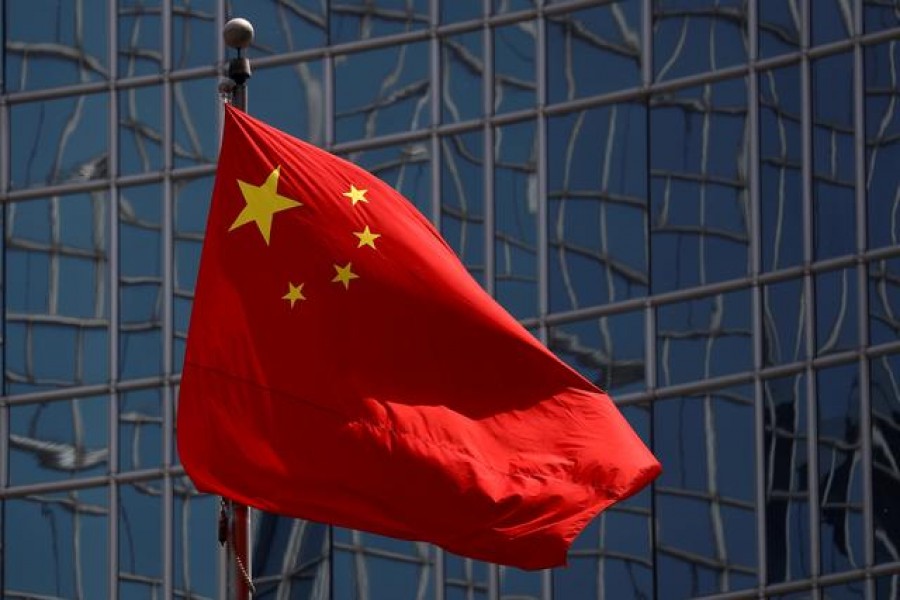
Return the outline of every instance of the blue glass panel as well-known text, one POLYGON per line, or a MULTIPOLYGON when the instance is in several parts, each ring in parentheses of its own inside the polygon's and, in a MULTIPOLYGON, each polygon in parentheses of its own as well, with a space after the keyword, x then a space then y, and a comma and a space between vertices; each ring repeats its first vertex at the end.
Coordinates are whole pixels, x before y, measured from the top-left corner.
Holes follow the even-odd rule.
POLYGON ((213 66, 216 62, 217 37, 222 34, 216 27, 216 0, 172 0, 171 30, 172 44, 172 69, 179 69, 208 65, 213 66))
POLYGON ((815 233, 815 256, 820 259, 853 253, 856 249, 855 174, 853 101, 852 94, 852 54, 846 53, 817 60, 813 64, 813 161, 815 233))
POLYGON ((164 150, 162 146, 163 137, 162 118, 162 90, 160 86, 151 86, 128 89, 118 92, 119 112, 118 137, 119 149, 119 174, 130 174, 161 170, 163 164, 164 150))
POLYGON ((491 567, 486 563, 465 558, 445 553, 444 558, 445 577, 444 590, 446 600, 488 600, 488 582, 489 576, 488 572, 491 567))
MULTIPOLYGON (((873 513, 875 534, 875 562, 880 563, 897 562, 900 558, 900 505, 894 500, 900 496, 900 421, 900 355, 894 354, 873 358, 870 364, 870 385, 871 409, 873 513)), ((898 590, 898 575, 878 582, 878 588, 898 590)))
POLYGON ((334 578, 332 599, 337 600, 355 600, 359 598, 423 598, 430 597, 434 592, 433 571, 435 548, 426 543, 397 540, 363 532, 334 528, 333 552, 334 570, 343 576, 334 578))
POLYGON ((10 188, 23 188, 46 184, 84 181, 108 177, 108 94, 93 94, 14 105, 10 107, 9 131, 11 139, 18 140, 10 149, 10 188))
POLYGON ((895 42, 865 47, 866 188, 868 203, 868 246, 874 248, 900 244, 900 171, 897 167, 900 162, 900 112, 896 109, 900 98, 900 87, 896 84, 900 77, 900 45, 895 42))
POLYGON ((330 526, 308 521, 292 519, 267 513, 255 512, 256 523, 253 540, 253 576, 259 596, 277 598, 285 596, 304 599, 332 598, 328 589, 331 574, 329 566, 330 546, 330 526))
POLYGON ((634 87, 640 84, 641 72, 641 2, 625 1, 551 17, 547 20, 547 59, 548 95, 552 103, 634 87))
POLYGON ((160 480, 121 485, 118 492, 119 502, 118 527, 119 595, 125 598, 148 599, 161 597, 162 591, 162 502, 163 486, 160 480))
POLYGON ((824 587, 821 592, 821 597, 830 600, 865 600, 869 598, 866 591, 866 581, 862 579, 841 584, 824 587))
POLYGON ((770 57, 778 54, 794 52, 798 51, 801 45, 800 34, 801 14, 802 8, 800 0, 789 0, 782 2, 758 2, 759 38, 758 37, 760 57, 770 57))
POLYGON ((751 318, 751 302, 749 290, 741 290, 660 306, 657 310, 657 377, 659 386, 664 386, 695 381, 752 369, 751 318))
MULTIPOLYGON (((900 573, 880 577, 875 579, 875 600, 894 600, 900 596, 900 573)), ((893 560, 897 561, 897 552, 895 551, 895 556, 893 560)))
POLYGON ((463 21, 476 19, 482 16, 483 12, 483 0, 453 0, 449 1, 440 2, 441 20, 444 23, 463 21))
POLYGON ((631 312, 548 327, 548 345, 551 350, 595 385, 613 394, 646 390, 645 367, 644 317, 642 312, 631 312))
POLYGON ((533 108, 536 98, 536 50, 535 46, 536 24, 533 20, 493 29, 494 75, 493 89, 494 93, 494 112, 500 113, 523 109, 533 108))
POLYGON ((541 3, 541 0, 493 0, 493 13, 498 14, 530 9, 541 3))
POLYGON ((391 186, 411 202, 427 217, 433 220, 431 184, 431 155, 430 146, 427 141, 414 141, 403 145, 389 146, 351 153, 345 158, 365 169, 391 186))
POLYGON ((542 575, 540 571, 525 571, 510 567, 500 566, 498 570, 499 574, 499 582, 500 598, 506 600, 539 600, 542 596, 541 592, 542 588, 542 575))
POLYGON ((427 27, 430 21, 429 8, 429 0, 380 0, 376 3, 369 0, 346 0, 330 3, 330 30, 332 43, 340 43, 405 32, 427 27))
MULTIPOLYGON (((266 54, 276 54, 298 50, 319 48, 325 45, 327 32, 326 3, 319 0, 292 0, 289 4, 279 0, 226 0, 226 13, 228 17, 240 17, 248 19, 253 25, 256 35, 252 49, 253 55, 266 54)), ((256 89, 256 71, 251 88, 256 89)))
POLYGON ((163 69, 161 0, 118 0, 118 77, 128 77, 161 73, 163 69))
POLYGON ((869 284, 869 320, 870 342, 874 344, 893 342, 900 338, 900 259, 895 258, 875 261, 869 264, 868 270, 869 284))
POLYGON ((821 573, 834 573, 864 566, 865 560, 863 545, 863 514, 859 390, 859 367, 856 362, 849 365, 820 370, 817 374, 818 458, 818 479, 821 520, 820 525, 821 554, 820 565, 821 573))
POLYGON ((653 45, 654 71, 657 80, 678 78, 697 73, 724 68, 746 61, 747 55, 746 44, 746 2, 739 0, 653 0, 653 45))
POLYGON ((107 54, 108 25, 106 0, 81 0, 77 2, 60 2, 56 0, 6 0, 3 4, 5 11, 6 34, 5 43, 5 76, 6 91, 31 90, 83 83, 107 79, 109 75, 109 64, 107 54))
POLYGON ((817 354, 821 355, 856 348, 858 344, 858 308, 857 275, 855 269, 845 269, 817 274, 815 278, 815 290, 817 354))
POLYGON ((163 422, 162 389, 143 389, 119 393, 118 420, 119 449, 118 470, 123 471, 159 468, 163 462, 163 422))
POLYGON ((109 565, 108 554, 108 491, 104 488, 97 488, 35 495, 5 500, 4 545, 3 561, 5 574, 3 595, 7 598, 107 598, 109 565))
POLYGON ((863 0, 863 4, 864 26, 867 33, 887 29, 894 28, 900 25, 900 11, 895 0, 863 0))
POLYGON ((810 3, 812 35, 813 46, 848 38, 853 32, 853 8, 850 3, 845 0, 816 0, 810 3))
POLYGON ((296 137, 320 146, 324 143, 325 103, 323 71, 323 65, 321 61, 311 61, 292 64, 278 67, 254 70, 249 102, 253 116, 296 137))
POLYGON ((335 100, 335 137, 339 142, 419 129, 430 126, 430 106, 429 55, 427 42, 416 42, 356 53, 338 57, 334 60, 335 100))
POLYGON ((760 200, 762 269, 775 270, 803 263, 804 243, 801 160, 802 162, 801 126, 800 74, 797 65, 760 73, 759 78, 759 148, 760 200))
POLYGON ((651 101, 650 161, 652 214, 650 219, 652 290, 662 292, 746 276, 749 269, 749 213, 747 190, 747 172, 746 87, 744 79, 734 79, 654 97, 651 101))
POLYGON ((806 578, 810 573, 811 558, 809 520, 808 453, 807 449, 808 431, 806 388, 805 376, 801 374, 764 381, 764 432, 766 481, 765 498, 767 564, 768 582, 773 583, 806 578))
POLYGON ((211 93, 209 77, 196 80, 179 81, 172 83, 174 121, 173 160, 176 167, 191 166, 214 163, 217 157, 219 140, 219 116, 222 104, 217 94, 211 93))
POLYGON ((483 113, 483 77, 484 73, 483 36, 481 29, 471 32, 446 37, 441 40, 441 59, 442 79, 441 84, 442 118, 444 122, 458 122, 481 117, 483 113))
POLYGON ((757 583, 755 491, 754 427, 753 423, 754 403, 752 385, 711 391, 704 394, 660 400, 654 402, 654 452, 665 467, 655 486, 658 533, 656 551, 658 585, 671 597, 683 598, 755 587, 757 583))
POLYGON ((441 189, 441 209, 440 222, 442 235, 453 248, 473 276, 484 286, 485 280, 485 231, 484 227, 485 211, 484 203, 483 138, 481 131, 443 137, 441 143, 442 152, 441 189))
POLYGON ((551 118, 548 124, 549 147, 559 149, 548 153, 548 259, 550 307, 553 311, 573 309, 641 296, 647 293, 649 283, 647 244, 646 110, 641 104, 621 104, 551 118))
POLYGON ((763 286, 763 363, 767 366, 790 363, 803 360, 807 353, 804 334, 805 326, 805 316, 809 310, 804 293, 804 283, 802 279, 794 279, 763 286))
POLYGON ((182 477, 174 479, 174 504, 172 530, 173 540, 173 583, 176 597, 195 598, 201 597, 216 598, 218 584, 217 553, 210 551, 210 533, 216 530, 218 514, 218 497, 198 493, 187 477, 182 477))
POLYGON ((534 123, 530 121, 495 129, 495 171, 494 175, 495 227, 494 237, 495 267, 495 297, 515 316, 521 318, 536 316, 538 308, 537 269, 537 216, 539 199, 537 185, 537 154, 534 123))

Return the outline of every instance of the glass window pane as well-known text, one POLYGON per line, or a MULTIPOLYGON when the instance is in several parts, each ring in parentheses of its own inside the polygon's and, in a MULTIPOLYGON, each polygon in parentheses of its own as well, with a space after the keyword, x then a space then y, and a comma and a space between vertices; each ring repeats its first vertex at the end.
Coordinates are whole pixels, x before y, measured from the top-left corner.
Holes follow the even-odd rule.
POLYGON ((163 462, 163 442, 162 389, 145 389, 119 393, 119 423, 118 428, 119 444, 118 470, 123 471, 159 468, 163 462))
POLYGON ((707 71, 720 69, 746 61, 747 56, 746 41, 746 2, 742 0, 653 0, 653 42, 654 70, 657 80, 672 79, 707 71))
POLYGON ((744 79, 735 79, 683 90, 651 98, 650 167, 652 214, 650 223, 652 251, 652 287, 656 293, 746 276, 749 270, 749 225, 747 175, 746 83, 744 79))
POLYGON ((330 571, 329 566, 331 528, 323 524, 254 511, 255 526, 253 544, 253 578, 260 597, 284 597, 309 599, 329 598, 330 571))
POLYGON ((657 535, 656 558, 658 584, 667 596, 682 598, 756 587, 757 583, 755 491, 754 472, 754 399, 752 385, 718 390, 703 394, 659 400, 654 403, 654 452, 665 468, 656 485, 657 535))
POLYGON ((124 484, 119 487, 118 557, 119 565, 119 596, 125 598, 156 598, 162 596, 162 495, 163 487, 160 479, 132 484, 124 484))
POLYGON ((768 583, 775 583, 806 578, 811 574, 811 555, 809 521, 808 450, 807 390, 805 376, 801 373, 791 376, 763 381, 764 421, 766 544, 768 583))
POLYGON ((820 355, 858 348, 858 306, 857 277, 855 268, 842 270, 820 273, 815 276, 815 291, 817 352, 820 355))
POLYGON ((495 297, 514 316, 521 318, 536 316, 538 311, 537 262, 537 217, 539 198, 537 186, 537 154, 535 124, 529 121, 495 129, 494 213, 495 217, 494 248, 495 256, 495 297))
POLYGON ((173 112, 174 116, 173 160, 176 167, 195 166, 199 164, 213 164, 217 160, 220 133, 219 118, 221 103, 217 94, 212 93, 210 79, 204 79, 172 82, 173 112))
POLYGON ((441 77, 442 121, 447 122, 456 122, 478 118, 483 115, 483 78, 484 72, 483 35, 481 29, 470 32, 446 37, 441 40, 441 77))
POLYGON ((896 168, 900 161, 900 112, 897 108, 900 97, 900 87, 897 83, 900 78, 900 44, 894 41, 888 43, 865 48, 866 185, 868 204, 868 242, 870 248, 900 245, 900 170, 896 168))
POLYGON ((108 554, 108 492, 104 487, 28 496, 20 499, 5 500, 4 548, 10 549, 3 554, 5 576, 4 585, 4 598, 107 598, 109 565, 108 554))
POLYGON ((493 4, 493 12, 497 14, 526 10, 534 7, 535 5, 540 4, 541 0, 492 0, 493 4))
POLYGON ((48 388, 105 382, 108 378, 108 229, 107 192, 92 192, 6 204, 6 269, 5 273, 6 307, 6 372, 7 392, 12 394, 48 388))
POLYGON ((14 189, 45 185, 108 178, 108 139, 109 103, 107 94, 75 96, 10 106, 9 128, 11 139, 18 140, 10 148, 10 187, 14 189))
POLYGON ((863 567, 865 563, 863 536, 863 501, 860 434, 859 367, 856 362, 848 365, 817 371, 818 455, 818 478, 820 507, 821 573, 833 573, 863 567))
POLYGON ((187 477, 179 477, 174 480, 173 541, 174 581, 175 597, 194 598, 216 598, 218 582, 218 553, 210 550, 210 535, 217 527, 219 502, 217 497, 199 493, 187 477))
POLYGON ((118 0, 118 68, 120 77, 128 77, 161 73, 163 69, 161 0, 118 0))
POLYGON ((435 550, 430 544, 392 539, 360 531, 334 528, 333 555, 335 573, 344 574, 333 579, 333 599, 338 600, 353 600, 360 598, 396 597, 400 598, 431 597, 434 593, 433 571, 435 550))
POLYGON ((645 367, 644 316, 642 312, 631 312, 548 327, 548 345, 551 350, 590 381, 613 395, 646 390, 645 367))
POLYGON ((550 118, 548 125, 549 146, 560 150, 548 153, 548 258, 550 310, 557 311, 604 304, 647 294, 649 281, 647 246, 646 110, 642 104, 621 104, 550 118))
POLYGON ((812 44, 817 45, 844 39, 851 35, 854 31, 853 7, 850 2, 843 0, 818 0, 810 3, 812 34, 812 44))
POLYGON ((852 54, 846 53, 817 60, 813 64, 813 161, 815 233, 815 252, 817 260, 853 253, 856 249, 856 235, 854 128, 852 88, 852 54))
POLYGON ((102 475, 108 473, 108 445, 109 399, 107 395, 9 406, 9 479, 13 486, 102 475))
MULTIPOLYGON (((261 1, 257 0, 226 0, 226 15, 247 18, 254 26, 257 36, 252 47, 253 56, 276 54, 298 50, 320 48, 325 45, 327 30, 326 3, 319 0, 293 0, 289 3, 278 0, 261 1)), ((255 71, 252 86, 255 91, 257 73, 255 71)), ((257 99, 257 94, 253 91, 254 107, 257 99)))
POLYGON ((324 141, 325 99, 324 93, 323 66, 322 61, 310 61, 275 67, 254 70, 249 102, 253 116, 296 137, 303 139, 315 145, 322 145, 324 141))
POLYGON ((800 30, 802 5, 800 0, 789 0, 780 2, 758 2, 759 36, 759 50, 761 57, 770 57, 778 54, 796 52, 800 47, 800 30))
POLYGON ((417 42, 338 56, 334 58, 335 101, 335 137, 338 142, 374 137, 387 134, 421 129, 430 126, 430 110, 429 51, 427 42, 417 42))
POLYGON ((805 316, 809 309, 804 290, 804 281, 800 278, 763 286, 763 362, 765 366, 771 366, 790 363, 803 360, 807 354, 804 335, 805 327, 805 316))
MULTIPOLYGON (((870 364, 870 375, 872 456, 873 513, 875 534, 875 562, 880 563, 898 562, 900 557, 900 505, 895 501, 900 495, 900 408, 900 353, 873 358, 870 364)), ((879 588, 898 590, 898 577, 894 576, 878 583, 879 588)))
POLYGON ((441 234, 453 248, 469 271, 480 284, 485 285, 485 231, 483 134, 479 131, 443 137, 441 141, 442 152, 441 191, 441 234))
POLYGON ((760 73, 759 78, 759 152, 760 200, 762 269, 775 270, 803 263, 804 243, 801 160, 802 156, 800 81, 800 74, 797 65, 760 73))
POLYGON ((103 80, 109 77, 107 50, 108 25, 106 0, 80 0, 76 2, 61 2, 54 0, 7 0, 3 3, 5 10, 6 36, 5 41, 5 92, 47 88, 103 80))
POLYGON ((488 600, 488 583, 490 566, 486 563, 450 554, 444 552, 445 586, 445 600, 488 600))
POLYGON ((430 23, 429 0, 380 0, 376 3, 369 0, 345 0, 330 3, 330 30, 332 43, 342 43, 416 30, 427 27, 430 23))
POLYGON ((150 86, 123 90, 118 93, 119 113, 118 133, 119 153, 119 174, 126 175, 160 170, 163 164, 164 152, 162 145, 163 138, 162 117, 162 90, 160 86, 150 86))
POLYGON ((216 29, 216 0, 172 0, 171 28, 172 46, 172 69, 181 69, 198 66, 212 65, 216 63, 217 37, 222 34, 216 29))
POLYGON ((868 316, 870 336, 870 342, 874 344, 893 342, 900 338, 900 258, 875 261, 869 264, 869 312, 868 316))
POLYGON ((455 0, 451 1, 440 2, 441 20, 444 23, 448 23, 476 19, 482 16, 484 8, 483 7, 484 0, 455 0))
POLYGON ((162 184, 124 188, 119 191, 119 298, 120 302, 119 369, 119 378, 134 378, 159 375, 162 369, 162 325, 163 313, 162 282, 162 184))
POLYGON ((639 86, 641 76, 641 10, 639 2, 623 1, 547 18, 547 57, 548 94, 551 102, 559 102, 639 86))
POLYGON ((896 3, 891 0, 863 0, 863 10, 865 31, 868 33, 900 26, 900 13, 897 9, 896 3))
POLYGON ((494 113, 501 113, 533 107, 536 99, 536 72, 535 47, 536 25, 535 21, 526 21, 493 29, 494 75, 493 91, 494 97, 494 113))
POLYGON ((657 310, 657 377, 659 386, 667 386, 752 370, 751 317, 751 297, 747 289, 659 306, 657 310))

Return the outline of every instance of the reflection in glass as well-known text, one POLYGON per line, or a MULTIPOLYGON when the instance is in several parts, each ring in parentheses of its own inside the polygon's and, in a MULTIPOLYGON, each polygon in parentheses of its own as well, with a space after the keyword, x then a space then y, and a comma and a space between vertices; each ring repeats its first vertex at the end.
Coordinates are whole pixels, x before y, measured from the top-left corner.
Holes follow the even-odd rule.
POLYGON ((896 341, 900 336, 900 258, 872 261, 868 266, 869 289, 869 303, 868 318, 871 343, 876 344, 896 341))
POLYGON ((138 470, 161 467, 163 460, 163 441, 162 391, 157 388, 119 392, 118 420, 119 450, 118 471, 138 470))
POLYGON ((575 369, 591 382, 614 395, 646 389, 645 370, 645 342, 643 333, 643 312, 631 312, 548 327, 548 347, 560 358, 575 369))
POLYGON ((109 64, 107 56, 108 38, 107 0, 71 0, 64 2, 53 0, 7 0, 2 4, 5 11, 5 91, 31 90, 103 80, 109 77, 109 64))
POLYGON ((815 255, 818 260, 853 253, 856 249, 855 170, 852 80, 853 56, 849 52, 816 60, 813 64, 813 187, 815 245, 815 255))
POLYGON ((489 583, 488 585, 490 565, 482 562, 445 553, 444 558, 444 592, 446 600, 488 600, 489 583))
POLYGON ((494 54, 494 77, 493 88, 495 113, 509 112, 533 107, 536 99, 536 71, 535 46, 536 24, 533 20, 495 28, 493 32, 494 54))
POLYGON ((890 42, 865 48, 866 187, 868 202, 868 216, 869 248, 900 245, 900 170, 896 169, 900 161, 900 112, 897 108, 900 97, 900 44, 895 40, 890 42))
POLYGON ((391 539, 361 531, 333 528, 333 571, 342 575, 333 579, 333 597, 337 600, 349 600, 357 598, 406 598, 418 600, 426 600, 434 596, 434 570, 435 548, 427 543, 391 539))
POLYGON ((161 73, 163 69, 161 0, 118 0, 118 76, 126 77, 161 73))
POLYGON ((329 585, 330 574, 328 557, 330 550, 330 529, 327 525, 260 512, 254 513, 255 521, 253 536, 253 577, 259 598, 301 598, 305 600, 325 600, 330 598, 329 585))
POLYGON ((175 594, 196 600, 212 599, 217 597, 217 553, 210 551, 209 533, 217 529, 218 499, 214 496, 199 493, 187 477, 183 476, 174 480, 173 540, 174 582, 175 594))
POLYGON ((310 61, 263 69, 255 69, 253 73, 251 112, 253 116, 294 136, 316 145, 322 145, 324 141, 325 101, 323 74, 323 65, 321 61, 310 61))
POLYGON ((441 212, 440 216, 441 234, 453 248, 469 271, 481 284, 485 285, 485 240, 484 223, 485 219, 483 173, 483 134, 479 131, 441 138, 441 159, 442 163, 441 178, 441 212))
POLYGON ((804 283, 802 279, 794 279, 763 286, 763 361, 765 366, 792 363, 803 359, 807 355, 804 341, 805 315, 808 309, 804 291, 804 283))
POLYGON ((348 42, 421 29, 429 25, 429 0, 380 0, 376 2, 369 0, 342 0, 338 2, 330 2, 330 23, 331 43, 339 43, 348 42))
POLYGON ((746 2, 742 0, 653 0, 653 46, 654 70, 657 80, 671 79, 706 71, 721 69, 745 61, 747 57, 746 2))
POLYGON ((807 443, 809 438, 807 413, 806 378, 802 373, 791 376, 763 381, 765 485, 766 547, 768 584, 805 578, 811 573, 811 556, 809 522, 810 505, 808 479, 809 459, 807 443))
POLYGON ((550 308, 554 311, 604 304, 646 294, 648 286, 646 171, 646 110, 639 104, 620 104, 551 118, 548 125, 549 145, 562 150, 548 154, 548 255, 550 308))
POLYGON ((441 90, 442 118, 444 122, 456 122, 481 117, 483 113, 483 78, 484 72, 483 41, 482 30, 444 37, 441 42, 441 90))
POLYGON ((892 28, 900 26, 900 12, 898 12, 896 4, 888 0, 862 0, 863 10, 864 25, 866 33, 892 28))
POLYGON ((67 97, 10 106, 9 135, 18 142, 10 146, 10 188, 22 188, 48 184, 93 180, 108 177, 108 119, 109 97, 105 94, 95 94, 67 97))
POLYGON ((420 129, 430 125, 429 96, 431 92, 429 81, 428 45, 424 42, 417 42, 334 57, 335 99, 335 135, 338 142, 420 129))
MULTIPOLYGON (((801 163, 802 157, 801 128, 800 74, 797 65, 777 69, 759 74, 759 160, 762 269, 775 270, 799 264, 803 261, 803 223, 801 163)), ((774 2, 764 4, 773 7, 774 2)))
MULTIPOLYGON (((876 563, 900 562, 900 505, 895 500, 900 497, 900 355, 895 354, 872 359, 870 389, 871 398, 872 472, 875 557, 876 563)), ((879 582, 878 587, 893 588, 895 595, 898 588, 898 575, 879 582)))
POLYGON ((494 247, 495 257, 495 295, 499 302, 517 318, 536 316, 538 307, 537 270, 537 220, 539 197, 537 186, 537 154, 535 125, 533 121, 523 122, 495 129, 495 164, 494 183, 495 217, 494 247))
POLYGON ((821 517, 819 526, 821 551, 820 568, 824 574, 864 567, 863 534, 862 464, 860 437, 859 368, 857 362, 848 365, 821 370, 817 372, 818 462, 818 480, 821 517))
POLYGON ((2 556, 5 575, 3 594, 4 598, 107 598, 109 568, 107 544, 109 523, 108 490, 104 488, 87 489, 27 496, 23 498, 5 500, 4 545, 5 551, 2 556))
POLYGON ((788 53, 798 51, 801 45, 800 32, 802 4, 801 0, 786 0, 779 2, 758 2, 759 36, 759 52, 762 57, 768 57, 783 53, 788 53))
POLYGON ((813 46, 843 39, 854 33, 854 19, 852 3, 842 0, 817 0, 810 3, 812 38, 813 46))
POLYGON ((220 101, 216 94, 211 93, 209 79, 205 78, 173 82, 171 86, 173 103, 174 121, 173 159, 176 167, 183 167, 215 163, 218 151, 220 129, 218 116, 221 109, 220 101))
POLYGON ((161 480, 151 481, 120 485, 118 493, 119 497, 118 540, 119 582, 119 594, 121 598, 160 597, 162 592, 162 496, 163 489, 161 480))
POLYGON ((821 597, 828 600, 834 599, 849 600, 854 600, 856 599, 863 600, 869 597, 866 592, 866 581, 861 579, 837 585, 829 586, 822 589, 821 593, 821 597))
POLYGON ((746 289, 712 296, 663 305, 657 309, 657 338, 658 386, 664 386, 695 381, 752 369, 750 292, 746 289))
POLYGON ((42 389, 102 382, 108 380, 108 295, 109 283, 107 258, 108 236, 107 192, 91 192, 82 194, 6 204, 6 269, 4 274, 6 297, 6 353, 5 376, 8 394, 42 389))
MULTIPOLYGON (((253 56, 266 55, 306 49, 319 48, 326 44, 326 3, 319 0, 293 0, 289 4, 279 0, 226 0, 226 15, 247 18, 258 32, 264 32, 264 36, 257 35, 252 48, 253 56)), ((253 96, 254 114, 258 95, 254 92, 253 96)), ((253 88, 256 89, 256 73, 254 72, 253 88)))
POLYGON ((641 10, 639 2, 620 1, 597 7, 550 17, 547 22, 547 59, 548 93, 551 102, 558 102, 636 86, 640 84, 641 66, 641 10))
POLYGON ((162 92, 159 86, 124 89, 118 93, 119 111, 118 136, 119 152, 118 160, 119 174, 130 174, 160 170, 164 161, 162 117, 162 92))
POLYGON ((163 310, 162 285, 162 200, 161 185, 155 184, 141 187, 122 188, 119 193, 119 298, 120 302, 119 345, 119 378, 131 378, 159 375, 162 369, 162 314, 163 310))
POLYGON ((658 584, 668 597, 683 598, 755 587, 757 583, 755 492, 754 406, 752 385, 716 390, 696 395, 656 400, 653 406, 654 431, 653 450, 665 468, 655 484, 657 528, 656 560, 658 584))
POLYGON ((216 38, 219 32, 215 29, 217 0, 172 0, 171 32, 172 42, 172 68, 176 69, 215 64, 216 38))
POLYGON ((108 471, 108 416, 109 396, 97 396, 9 406, 9 476, 11 486, 101 475, 108 471))
POLYGON ((857 279, 855 269, 843 269, 835 271, 820 273, 815 276, 816 337, 817 353, 821 355, 854 348, 858 346, 858 309, 857 279))
POLYGON ((745 276, 749 269, 749 212, 747 182, 748 160, 748 133, 746 125, 746 82, 740 78, 654 96, 651 100, 650 136, 652 284, 654 292, 662 292, 745 276))

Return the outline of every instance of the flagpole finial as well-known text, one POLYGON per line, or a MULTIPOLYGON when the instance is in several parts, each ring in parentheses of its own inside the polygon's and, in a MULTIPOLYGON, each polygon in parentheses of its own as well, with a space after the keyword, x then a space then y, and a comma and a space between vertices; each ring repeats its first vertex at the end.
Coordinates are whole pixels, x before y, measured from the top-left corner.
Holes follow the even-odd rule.
POLYGON ((233 18, 226 23, 223 30, 223 35, 226 45, 239 51, 249 47, 253 40, 254 36, 254 29, 251 23, 247 20, 243 18, 233 18))
POLYGON ((233 82, 233 86, 226 85, 231 90, 223 90, 220 84, 220 93, 229 91, 232 99, 232 105, 241 110, 247 111, 247 100, 246 83, 251 77, 250 61, 243 53, 244 49, 248 48, 254 39, 254 29, 251 23, 243 18, 233 18, 226 23, 223 29, 223 38, 226 45, 237 50, 237 57, 232 59, 228 63, 227 77, 233 82))

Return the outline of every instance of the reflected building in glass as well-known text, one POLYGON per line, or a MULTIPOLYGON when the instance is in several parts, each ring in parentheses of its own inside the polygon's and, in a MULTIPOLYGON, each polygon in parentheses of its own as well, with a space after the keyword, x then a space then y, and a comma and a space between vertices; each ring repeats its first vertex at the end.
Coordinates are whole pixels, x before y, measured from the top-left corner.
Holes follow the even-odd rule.
POLYGON ((181 364, 219 139, 223 23, 242 15, 256 26, 249 112, 286 131, 349 158, 394 185, 436 223, 477 280, 563 360, 614 395, 623 412, 665 465, 654 486, 597 518, 574 543, 569 568, 531 573, 459 558, 427 545, 257 513, 254 520, 253 574, 260 598, 467 600, 653 598, 900 598, 900 2, 886 0, 5 0, 0 28, 3 51, 0 112, 0 198, 2 202, 2 397, 0 401, 0 500, 2 504, 2 593, 6 598, 218 598, 225 592, 225 563, 215 541, 218 499, 197 493, 183 472, 173 440, 181 364))

